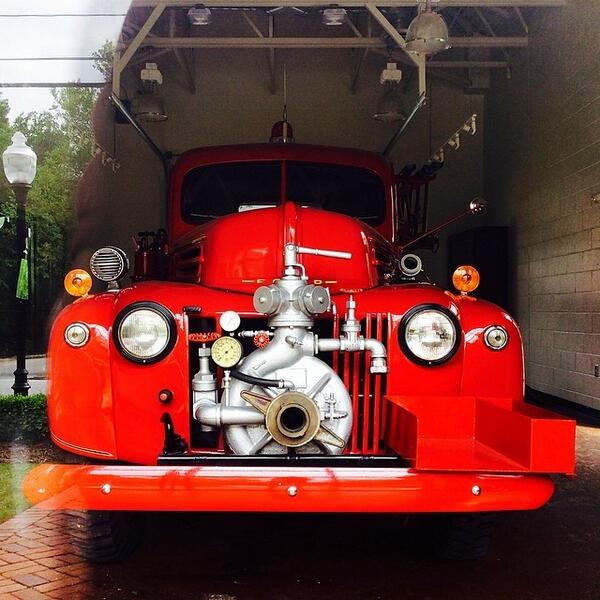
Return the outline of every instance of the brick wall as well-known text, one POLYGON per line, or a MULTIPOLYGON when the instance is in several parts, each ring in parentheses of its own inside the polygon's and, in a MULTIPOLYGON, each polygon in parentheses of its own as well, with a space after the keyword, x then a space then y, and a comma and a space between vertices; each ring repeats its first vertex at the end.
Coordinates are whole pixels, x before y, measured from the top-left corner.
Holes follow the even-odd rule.
POLYGON ((526 58, 515 67, 513 79, 508 80, 500 73, 496 74, 493 90, 486 99, 486 132, 485 169, 486 193, 491 205, 490 221, 511 226, 513 251, 510 258, 514 282, 512 311, 520 322, 525 343, 527 384, 535 389, 600 410, 600 378, 594 376, 594 366, 600 364, 600 76, 598 24, 600 20, 600 3, 596 0, 570 0, 565 7, 532 20, 531 43, 526 58))

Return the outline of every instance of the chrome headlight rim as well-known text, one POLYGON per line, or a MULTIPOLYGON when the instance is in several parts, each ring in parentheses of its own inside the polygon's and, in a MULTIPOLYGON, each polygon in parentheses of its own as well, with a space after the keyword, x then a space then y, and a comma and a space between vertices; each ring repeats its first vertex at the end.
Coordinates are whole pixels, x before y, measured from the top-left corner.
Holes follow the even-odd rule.
POLYGON ((462 337, 462 333, 457 316, 449 309, 441 305, 431 303, 418 305, 406 312, 402 319, 398 333, 399 343, 402 350, 407 358, 417 365, 430 367, 444 364, 451 360, 458 350, 460 346, 462 337), (454 343, 450 351, 444 356, 436 360, 430 360, 424 359, 414 354, 408 345, 406 338, 406 332, 408 325, 414 316, 423 311, 435 311, 440 313, 447 317, 453 326, 455 334, 455 338, 454 343))
POLYGON ((484 343, 487 348, 492 351, 499 351, 505 349, 509 342, 510 337, 506 328, 497 324, 495 324, 488 327, 484 330, 483 337, 484 343), (503 332, 505 339, 503 344, 499 346, 494 346, 489 342, 488 337, 494 330, 499 330, 503 332))
POLYGON ((113 342, 123 357, 136 364, 149 365, 160 361, 170 354, 177 340, 177 329, 174 315, 165 307, 158 303, 150 301, 141 301, 133 303, 122 310, 117 316, 114 323, 112 333, 113 342), (130 352, 123 344, 120 337, 121 329, 123 323, 128 316, 139 310, 149 310, 154 312, 164 319, 168 327, 169 337, 167 342, 163 349, 155 355, 148 357, 141 357, 130 352))
POLYGON ((80 322, 73 322, 66 326, 63 334, 65 342, 71 347, 76 348, 81 348, 87 344, 90 338, 90 330, 86 323, 80 322), (77 327, 80 328, 84 331, 84 337, 82 341, 78 343, 73 342, 68 336, 70 330, 77 327))

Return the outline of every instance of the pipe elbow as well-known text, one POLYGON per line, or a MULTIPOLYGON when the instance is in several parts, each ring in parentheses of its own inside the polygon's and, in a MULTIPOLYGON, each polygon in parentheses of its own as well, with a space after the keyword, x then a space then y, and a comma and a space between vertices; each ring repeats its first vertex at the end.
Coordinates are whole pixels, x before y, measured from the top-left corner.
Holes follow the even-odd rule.
POLYGON ((385 346, 379 341, 375 339, 369 338, 364 339, 364 345, 365 349, 371 353, 371 358, 381 358, 385 359, 387 356, 387 352, 385 346))
POLYGON ((371 358, 370 372, 373 374, 383 374, 387 373, 387 352, 385 346, 376 339, 368 338, 364 340, 365 350, 370 352, 371 358))

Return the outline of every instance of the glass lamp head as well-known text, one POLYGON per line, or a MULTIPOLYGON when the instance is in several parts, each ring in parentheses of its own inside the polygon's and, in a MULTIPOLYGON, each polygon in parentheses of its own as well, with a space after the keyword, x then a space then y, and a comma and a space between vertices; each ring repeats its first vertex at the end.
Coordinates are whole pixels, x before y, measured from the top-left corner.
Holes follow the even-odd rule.
POLYGON ((31 185, 35 177, 37 162, 37 157, 34 151, 27 145, 25 136, 20 132, 16 132, 12 138, 12 144, 3 152, 3 164, 6 177, 10 184, 31 185))

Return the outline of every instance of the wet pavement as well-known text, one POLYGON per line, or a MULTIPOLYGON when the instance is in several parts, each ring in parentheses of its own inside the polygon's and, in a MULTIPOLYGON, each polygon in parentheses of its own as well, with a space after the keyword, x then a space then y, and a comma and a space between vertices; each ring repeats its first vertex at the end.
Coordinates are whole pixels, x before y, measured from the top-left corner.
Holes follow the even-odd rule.
MULTIPOLYGON (((576 479, 557 478, 557 493, 549 505, 537 512, 500 514, 494 543, 488 557, 481 562, 449 563, 432 558, 423 529, 397 516, 170 514, 148 514, 144 546, 124 564, 97 567, 63 564, 60 552, 51 552, 57 570, 65 574, 68 587, 60 588, 59 578, 45 595, 25 595, 40 589, 43 584, 14 592, 14 598, 105 598, 110 600, 126 598, 200 600, 386 599, 417 598, 430 600, 475 599, 557 599, 600 600, 600 428, 581 425, 578 429, 578 473, 576 479)), ((67 563, 75 561, 72 549, 66 546, 67 563)), ((60 527, 48 536, 61 536, 60 527)), ((48 578, 48 569, 37 573, 48 578)))

